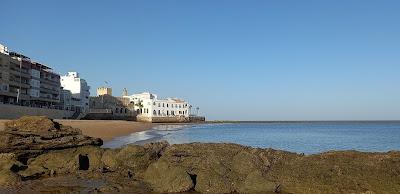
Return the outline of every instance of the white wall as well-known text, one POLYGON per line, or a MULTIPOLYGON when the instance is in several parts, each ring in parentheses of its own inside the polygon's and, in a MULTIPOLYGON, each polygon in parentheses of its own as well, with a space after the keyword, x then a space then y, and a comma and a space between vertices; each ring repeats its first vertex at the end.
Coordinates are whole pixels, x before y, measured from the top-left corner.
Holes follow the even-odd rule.
POLYGON ((78 73, 76 72, 68 72, 68 74, 64 76, 61 76, 60 82, 63 89, 71 91, 73 97, 80 100, 80 102, 73 102, 74 105, 82 107, 83 111, 88 111, 89 109, 89 101, 90 91, 89 93, 90 88, 85 80, 80 78, 78 73))
MULTIPOLYGON (((180 116, 189 117, 189 109, 190 105, 185 101, 180 100, 171 98, 165 99, 157 99, 157 95, 149 95, 149 93, 141 93, 143 94, 138 94, 130 96, 129 97, 131 102, 138 104, 139 100, 141 101, 143 106, 142 111, 142 116, 153 117, 173 117, 180 116)), ((135 110, 139 109, 141 107, 135 106, 135 110)))

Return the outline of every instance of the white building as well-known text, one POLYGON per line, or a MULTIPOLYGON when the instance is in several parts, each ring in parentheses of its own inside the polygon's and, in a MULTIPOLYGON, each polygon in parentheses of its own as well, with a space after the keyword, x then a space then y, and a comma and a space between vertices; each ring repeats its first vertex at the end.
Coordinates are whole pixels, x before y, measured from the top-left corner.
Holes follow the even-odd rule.
POLYGON ((2 53, 6 55, 9 55, 9 52, 7 47, 1 44, 0 45, 0 53, 2 53))
POLYGON ((147 92, 143 92, 145 93, 136 94, 129 96, 124 96, 124 98, 129 98, 130 104, 132 104, 137 112, 138 115, 147 117, 151 118, 152 117, 189 117, 190 113, 191 105, 183 99, 174 98, 158 99, 157 95, 147 92))
POLYGON ((90 88, 85 80, 81 78, 77 72, 68 72, 66 76, 61 76, 61 80, 60 81, 62 86, 64 90, 68 90, 71 92, 73 100, 71 102, 73 107, 80 107, 83 112, 87 112, 89 109, 89 101, 90 91, 89 93, 90 88))

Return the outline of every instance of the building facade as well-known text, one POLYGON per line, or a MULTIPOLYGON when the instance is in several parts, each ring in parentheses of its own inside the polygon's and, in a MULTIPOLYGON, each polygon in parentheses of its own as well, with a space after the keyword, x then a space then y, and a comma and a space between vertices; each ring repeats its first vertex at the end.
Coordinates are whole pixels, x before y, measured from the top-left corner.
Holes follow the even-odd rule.
POLYGON ((83 112, 87 112, 89 109, 89 104, 90 88, 87 83, 86 80, 82 79, 77 72, 68 72, 65 76, 61 76, 61 85, 65 91, 66 90, 67 90, 71 92, 71 106, 76 108, 83 112))
POLYGON ((155 120, 162 122, 182 122, 188 119, 190 115, 191 109, 191 105, 184 100, 177 98, 172 98, 160 99, 154 94, 147 92, 143 92, 145 93, 136 94, 129 96, 122 97, 129 99, 130 106, 135 108, 134 109, 137 113, 137 117, 139 121, 144 121, 155 122, 155 120))
POLYGON ((124 98, 119 97, 115 97, 110 95, 104 94, 106 95, 92 96, 91 95, 90 99, 89 103, 90 107, 89 111, 85 118, 86 119, 93 119, 100 120, 104 119, 109 120, 135 120, 136 116, 136 112, 133 108, 128 106, 124 98))
POLYGON ((0 45, 0 103, 5 104, 15 104, 34 107, 56 108, 60 101, 60 76, 49 67, 40 63, 33 61, 28 57, 16 52, 9 52, 6 46, 0 45))
POLYGON ((97 88, 97 96, 105 95, 109 95, 112 96, 112 88, 108 87, 101 87, 97 88))

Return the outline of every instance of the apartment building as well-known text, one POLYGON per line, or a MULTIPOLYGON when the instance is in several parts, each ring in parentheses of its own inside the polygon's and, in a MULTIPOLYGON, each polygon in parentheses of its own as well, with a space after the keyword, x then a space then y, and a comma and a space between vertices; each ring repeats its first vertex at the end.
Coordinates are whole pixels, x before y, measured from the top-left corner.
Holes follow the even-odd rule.
POLYGON ((65 91, 66 90, 67 90, 71 92, 71 103, 73 107, 78 108, 79 108, 81 112, 87 112, 89 111, 89 107, 90 85, 89 87, 86 81, 86 80, 81 78, 78 72, 69 72, 65 75, 61 77, 61 85, 65 91))
POLYGON ((52 71, 52 69, 46 65, 33 61, 28 57, 16 52, 10 52, 6 46, 0 44, 0 104, 16 104, 34 107, 49 107, 56 108, 60 100, 60 75, 52 71))

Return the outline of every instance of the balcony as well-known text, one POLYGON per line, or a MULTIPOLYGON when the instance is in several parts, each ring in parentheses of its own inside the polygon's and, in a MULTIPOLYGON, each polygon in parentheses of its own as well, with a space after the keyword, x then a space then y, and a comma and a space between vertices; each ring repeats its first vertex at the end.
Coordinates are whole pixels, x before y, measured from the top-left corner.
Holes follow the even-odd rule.
POLYGON ((58 80, 53 80, 46 78, 41 77, 40 80, 41 83, 43 83, 54 86, 59 87, 60 87, 60 81, 58 80))
POLYGON ((23 88, 28 88, 26 89, 30 88, 30 85, 27 83, 21 82, 18 80, 19 81, 13 80, 9 80, 9 84, 12 85, 23 88))
MULTIPOLYGON (((17 97, 18 95, 18 93, 17 92, 7 91, 0 91, 0 95, 8 96, 13 97, 17 97)), ((26 94, 20 94, 19 98, 22 100, 29 100, 30 98, 30 96, 26 94)))
POLYGON ((51 89, 43 87, 40 87, 40 91, 53 94, 58 94, 56 95, 60 94, 60 91, 58 90, 51 89))
POLYGON ((23 70, 20 71, 19 69, 11 68, 10 69, 10 73, 11 73, 16 76, 19 76, 30 79, 31 78, 31 74, 30 76, 29 72, 26 72, 23 70))

